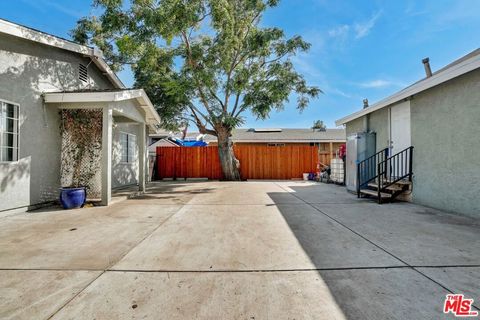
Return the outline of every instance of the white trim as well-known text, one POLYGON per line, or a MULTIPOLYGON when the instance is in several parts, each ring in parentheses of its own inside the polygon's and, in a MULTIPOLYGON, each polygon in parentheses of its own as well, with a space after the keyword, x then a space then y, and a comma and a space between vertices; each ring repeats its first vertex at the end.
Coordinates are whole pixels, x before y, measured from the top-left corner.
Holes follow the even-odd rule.
POLYGON ((120 154, 120 159, 119 163, 124 165, 128 165, 135 164, 138 160, 138 153, 137 149, 138 145, 137 135, 136 134, 124 131, 119 131, 118 134, 118 140, 122 148, 122 152, 120 154), (133 160, 130 160, 129 154, 130 148, 130 136, 135 137, 135 153, 133 156, 133 160), (123 150, 122 141, 122 135, 125 135, 127 138, 127 151, 126 149, 127 155, 127 161, 123 161, 123 152, 126 150, 123 150))
POLYGON ((78 103, 101 102, 117 102, 136 99, 139 103, 139 107, 145 112, 145 120, 148 125, 150 125, 153 130, 156 125, 160 125, 160 117, 154 107, 147 95, 143 89, 130 89, 132 90, 110 91, 65 92, 49 93, 44 93, 45 103, 78 103))
MULTIPOLYGON (((3 138, 3 135, 8 133, 7 131, 3 132, 4 131, 0 131, 0 151, 1 153, 1 149, 6 148, 16 149, 16 160, 8 161, 4 161, 0 159, 0 163, 3 164, 16 163, 20 161, 21 160, 20 155, 20 141, 21 143, 20 136, 20 104, 18 103, 2 99, 0 99, 0 114, 1 116, 2 108, 3 110, 2 104, 9 104, 13 105, 17 107, 17 118, 8 118, 18 122, 16 124, 17 129, 17 133, 10 133, 16 135, 17 145, 12 147, 5 146, 4 147, 2 142, 3 138)), ((0 121, 1 121, 1 117, 0 117, 0 121)), ((1 155, 0 153, 0 157, 1 159, 1 155)))
MULTIPOLYGON (((124 154, 120 154, 120 159, 119 163, 123 165, 128 165, 135 164, 138 160, 139 159, 137 147, 138 147, 137 139, 137 135, 135 134, 123 131, 119 131, 119 141, 120 145, 122 145, 121 134, 126 135, 127 139, 127 150, 126 148, 127 161, 122 161, 123 157, 123 155, 124 154), (133 156, 134 159, 132 161, 129 157, 130 153, 129 154, 130 149, 129 148, 131 143, 130 140, 130 136, 136 137, 135 138, 135 153, 133 156)), ((122 153, 123 153, 124 150, 122 148, 122 153)))
POLYGON ((1 19, 0 20, 0 32, 8 35, 54 47, 73 52, 90 57, 95 64, 111 82, 116 88, 125 88, 124 84, 120 80, 103 59, 103 54, 100 50, 79 44, 51 35, 35 30, 23 26, 1 19))
POLYGON ((438 85, 469 72, 480 68, 480 53, 472 57, 436 74, 398 92, 388 97, 365 109, 363 109, 338 120, 334 123, 338 126, 345 124, 358 118, 408 98, 414 95, 438 85))

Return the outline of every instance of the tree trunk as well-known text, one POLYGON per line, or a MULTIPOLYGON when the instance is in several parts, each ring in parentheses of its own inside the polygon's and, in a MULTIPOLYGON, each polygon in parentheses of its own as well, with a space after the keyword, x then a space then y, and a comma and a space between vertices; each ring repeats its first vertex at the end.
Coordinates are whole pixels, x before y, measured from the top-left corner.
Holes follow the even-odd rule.
POLYGON ((223 129, 217 130, 218 148, 220 161, 225 180, 230 181, 240 181, 240 176, 239 169, 240 165, 239 161, 235 157, 233 149, 233 143, 230 137, 232 133, 226 129, 221 128, 223 129))

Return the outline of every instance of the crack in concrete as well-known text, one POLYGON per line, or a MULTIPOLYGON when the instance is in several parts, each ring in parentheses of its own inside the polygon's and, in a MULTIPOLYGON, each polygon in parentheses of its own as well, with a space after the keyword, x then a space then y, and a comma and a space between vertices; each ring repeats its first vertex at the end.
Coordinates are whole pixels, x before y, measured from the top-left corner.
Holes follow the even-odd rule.
POLYGON ((241 270, 237 269, 197 270, 199 269, 92 269, 52 268, 0 268, 0 271, 62 271, 95 272, 93 271, 102 272, 122 272, 155 273, 246 273, 253 272, 251 273, 260 272, 292 272, 325 271, 371 270, 392 269, 432 268, 440 268, 444 269, 453 268, 480 268, 480 265, 401 265, 397 266, 369 266, 347 267, 336 267, 314 268, 304 268, 282 269, 245 269, 241 270))

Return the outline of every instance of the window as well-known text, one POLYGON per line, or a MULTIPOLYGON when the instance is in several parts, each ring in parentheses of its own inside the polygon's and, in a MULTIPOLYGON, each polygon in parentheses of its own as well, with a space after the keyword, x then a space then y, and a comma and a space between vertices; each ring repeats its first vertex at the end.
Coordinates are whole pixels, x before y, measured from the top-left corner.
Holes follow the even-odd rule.
POLYGON ((18 161, 19 135, 19 106, 8 102, 0 101, 0 161, 7 162, 18 161))
POLYGON ((120 132, 120 136, 121 158, 121 162, 128 163, 135 162, 136 158, 136 137, 135 135, 122 132, 120 132))
POLYGON ((88 80, 88 74, 87 67, 84 65, 80 63, 79 66, 79 78, 81 81, 86 83, 88 80))

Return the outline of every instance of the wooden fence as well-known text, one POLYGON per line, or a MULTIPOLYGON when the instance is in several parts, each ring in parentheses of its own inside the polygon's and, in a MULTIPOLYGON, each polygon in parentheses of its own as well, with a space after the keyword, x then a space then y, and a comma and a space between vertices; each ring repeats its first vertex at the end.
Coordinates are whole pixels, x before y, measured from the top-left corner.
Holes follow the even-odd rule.
MULTIPOLYGON (((331 153, 318 151, 318 147, 312 146, 287 146, 245 145, 236 145, 233 150, 240 163, 240 170, 242 179, 288 179, 301 178, 303 173, 316 172, 318 163, 330 165, 331 153)), ((218 147, 157 147, 157 178, 198 178, 223 179, 218 153, 218 147)))
POLYGON ((223 176, 220 164, 217 147, 157 147, 157 179, 170 178, 198 178, 221 179, 223 176))

